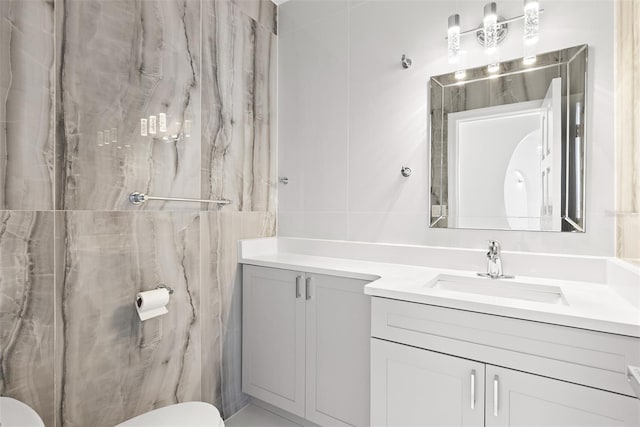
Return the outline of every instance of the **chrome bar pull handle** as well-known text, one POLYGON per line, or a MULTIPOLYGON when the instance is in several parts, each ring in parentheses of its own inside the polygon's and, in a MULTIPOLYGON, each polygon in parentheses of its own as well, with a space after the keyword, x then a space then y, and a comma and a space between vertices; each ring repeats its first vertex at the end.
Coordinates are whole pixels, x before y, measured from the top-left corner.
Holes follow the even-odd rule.
POLYGON ((302 275, 301 277, 300 275, 296 277, 296 299, 301 297, 302 295, 302 286, 301 288, 302 275))
POLYGON ((471 398, 471 404, 470 402, 471 409, 475 409, 476 398, 475 393, 475 389, 476 371, 472 369, 470 377, 471 398))
POLYGON ((311 288, 311 277, 307 277, 305 281, 305 288, 306 296, 306 300, 310 300, 312 299, 311 288))
POLYGON ((498 416, 499 406, 499 379, 498 375, 495 375, 493 381, 493 414, 496 418, 498 416))

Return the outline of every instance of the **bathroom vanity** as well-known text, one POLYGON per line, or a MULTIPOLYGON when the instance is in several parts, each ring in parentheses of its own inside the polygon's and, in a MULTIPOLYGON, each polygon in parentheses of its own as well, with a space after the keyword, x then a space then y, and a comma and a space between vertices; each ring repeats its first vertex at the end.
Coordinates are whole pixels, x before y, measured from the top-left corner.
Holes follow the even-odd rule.
POLYGON ((372 385, 372 425, 419 425, 508 426, 512 425, 555 426, 604 426, 615 425, 636 426, 640 420, 640 402, 635 397, 626 376, 626 366, 640 362, 640 346, 637 338, 585 330, 383 298, 372 298, 372 385))
POLYGON ((456 266, 469 260, 471 270, 478 265, 471 259, 482 259, 482 251, 422 248, 276 238, 241 242, 239 259, 243 266, 243 392, 283 410, 319 425, 522 426, 640 426, 640 404, 627 368, 640 365, 640 311, 635 300, 640 269, 622 267, 613 259, 524 254, 505 254, 515 280, 479 279, 474 272, 456 266), (425 255, 424 263, 400 264, 397 259, 416 260, 425 255))
POLYGON ((320 425, 345 426, 354 425, 363 426, 369 424, 369 381, 370 297, 362 292, 367 281, 345 277, 261 266, 245 265, 243 269, 243 391, 256 398, 320 425))

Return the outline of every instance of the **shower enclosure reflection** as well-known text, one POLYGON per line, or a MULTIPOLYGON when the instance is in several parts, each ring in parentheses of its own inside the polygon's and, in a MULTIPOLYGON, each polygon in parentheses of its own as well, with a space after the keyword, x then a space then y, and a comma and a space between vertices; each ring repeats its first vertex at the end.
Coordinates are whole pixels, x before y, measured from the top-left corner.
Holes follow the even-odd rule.
POLYGON ((451 74, 431 78, 431 165, 432 227, 553 231, 584 231, 583 204, 583 140, 581 136, 586 66, 586 45, 542 55, 535 67, 527 67, 519 60, 503 63, 501 75, 486 75, 485 69, 467 70, 468 81, 451 81, 451 74))

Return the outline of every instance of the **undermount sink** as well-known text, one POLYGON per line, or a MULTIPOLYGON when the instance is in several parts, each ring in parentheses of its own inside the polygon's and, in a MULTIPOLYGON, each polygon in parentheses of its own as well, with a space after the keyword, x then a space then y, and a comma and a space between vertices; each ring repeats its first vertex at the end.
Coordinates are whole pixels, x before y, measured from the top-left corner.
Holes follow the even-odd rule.
POLYGON ((473 294, 486 296, 507 298, 553 304, 566 304, 561 288, 556 286, 522 282, 511 279, 496 279, 450 275, 439 275, 427 285, 429 288, 460 293, 473 294))

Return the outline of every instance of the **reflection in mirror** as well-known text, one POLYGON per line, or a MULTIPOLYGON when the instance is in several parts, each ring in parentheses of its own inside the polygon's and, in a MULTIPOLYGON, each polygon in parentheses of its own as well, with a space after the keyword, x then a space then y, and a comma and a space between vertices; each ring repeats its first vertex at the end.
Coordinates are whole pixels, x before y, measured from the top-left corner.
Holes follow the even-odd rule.
POLYGON ((584 45, 539 55, 535 63, 528 65, 520 59, 502 63, 498 74, 489 74, 485 67, 466 70, 465 80, 457 80, 454 73, 431 78, 431 227, 557 231, 584 231, 584 118, 587 46, 584 45))

